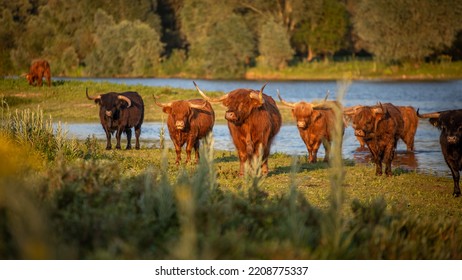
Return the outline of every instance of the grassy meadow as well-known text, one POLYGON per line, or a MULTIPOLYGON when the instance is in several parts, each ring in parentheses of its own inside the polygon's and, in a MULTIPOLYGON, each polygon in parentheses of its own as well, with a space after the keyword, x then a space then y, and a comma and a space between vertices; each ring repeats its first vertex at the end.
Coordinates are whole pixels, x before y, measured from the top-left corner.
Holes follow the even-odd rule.
MULTIPOLYGON (((199 165, 175 165, 174 150, 154 148, 145 143, 140 150, 104 150, 105 144, 90 135, 84 142, 68 139, 62 125, 53 130, 52 124, 58 122, 98 122, 98 110, 95 104, 85 98, 85 88, 89 88, 90 95, 111 91, 137 90, 145 99, 146 121, 162 121, 163 113, 153 104, 152 93, 165 101, 199 97, 194 90, 117 85, 106 83, 55 81, 52 87, 37 88, 28 86, 25 80, 2 79, 0 85, 0 259, 462 259, 462 199, 452 198, 452 179, 407 171, 393 167, 394 177, 376 177, 373 164, 357 165, 352 161, 341 159, 338 147, 334 147, 333 161, 308 164, 305 157, 294 157, 283 154, 274 154, 269 159, 270 174, 261 176, 259 168, 250 168, 247 177, 238 177, 239 163, 235 152, 213 150, 213 135, 202 142, 199 165)), ((223 121, 224 107, 214 106, 218 122, 223 121)), ((283 109, 283 120, 290 120, 289 110, 283 109)), ((210 96, 223 94, 211 91, 210 96)))

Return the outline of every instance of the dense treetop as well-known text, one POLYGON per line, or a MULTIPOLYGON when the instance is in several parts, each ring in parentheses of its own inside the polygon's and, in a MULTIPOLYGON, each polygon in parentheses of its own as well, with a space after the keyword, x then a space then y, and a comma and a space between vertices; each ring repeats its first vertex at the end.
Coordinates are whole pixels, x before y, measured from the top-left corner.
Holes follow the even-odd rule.
POLYGON ((231 0, 224 1, 204 0, 82 0, 76 1, 54 0, 0 0, 0 75, 16 75, 26 72, 31 61, 36 58, 45 58, 51 62, 53 75, 120 76, 175 76, 182 75, 221 78, 242 78, 249 67, 266 67, 279 70, 298 63, 306 63, 315 59, 330 60, 338 54, 351 56, 360 52, 369 54, 372 58, 387 63, 417 63, 442 56, 453 60, 460 59, 462 46, 462 1, 458 0, 231 0))

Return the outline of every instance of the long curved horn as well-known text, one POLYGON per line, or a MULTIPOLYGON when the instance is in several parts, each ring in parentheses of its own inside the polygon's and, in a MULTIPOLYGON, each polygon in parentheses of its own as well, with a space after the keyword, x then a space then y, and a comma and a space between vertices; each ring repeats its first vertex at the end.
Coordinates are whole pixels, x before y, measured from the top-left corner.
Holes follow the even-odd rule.
POLYGON ((190 101, 188 101, 190 107, 194 109, 198 109, 201 110, 205 108, 207 104, 206 100, 205 102, 204 100, 203 104, 199 105, 200 104, 196 104, 190 101))
POLYGON ((365 106, 359 105, 354 105, 356 106, 352 106, 350 107, 344 108, 343 113, 346 115, 353 115, 357 113, 357 111, 363 107, 365 106))
POLYGON ((253 91, 250 93, 250 98, 256 99, 257 100, 262 104, 264 103, 263 96, 263 91, 266 86, 268 83, 267 81, 262 87, 258 93, 258 94, 253 91))
POLYGON ((195 82, 194 80, 193 82, 197 90, 204 99, 210 102, 216 103, 218 102, 222 102, 226 99, 228 98, 228 94, 226 94, 219 98, 211 98, 205 95, 205 93, 199 88, 195 82))
POLYGON ((163 103, 157 102, 157 97, 154 95, 153 94, 154 101, 156 105, 163 108, 166 107, 171 107, 173 102, 165 103, 163 103))
POLYGON ((101 99, 101 95, 99 95, 95 97, 90 97, 88 94, 88 88, 86 88, 86 97, 90 100, 94 100, 101 99))
POLYGON ((279 89, 277 89, 277 91, 278 97, 282 104, 287 106, 293 108, 295 107, 296 103, 291 103, 283 99, 282 98, 280 95, 279 89))
POLYGON ((417 116, 420 118, 439 118, 440 116, 440 112, 435 112, 424 114, 419 114, 419 109, 417 109, 417 116))
POLYGON ((371 109, 374 114, 374 115, 378 113, 383 113, 384 111, 382 107, 378 107, 380 108, 373 108, 371 109))
POLYGON ((121 100, 123 100, 127 102, 128 104, 127 108, 131 106, 131 100, 125 96, 122 95, 118 95, 118 99, 121 100))
POLYGON ((326 102, 330 94, 330 92, 331 91, 327 90, 326 95, 324 99, 324 102, 326 102))

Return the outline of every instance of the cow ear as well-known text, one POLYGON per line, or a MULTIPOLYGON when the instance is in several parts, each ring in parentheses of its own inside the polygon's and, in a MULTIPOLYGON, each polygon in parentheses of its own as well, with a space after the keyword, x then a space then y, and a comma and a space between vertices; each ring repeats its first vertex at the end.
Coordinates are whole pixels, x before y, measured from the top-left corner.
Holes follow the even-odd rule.
POLYGON ((164 106, 166 107, 163 107, 162 111, 165 113, 170 114, 172 110, 173 109, 169 106, 164 106))
POLYGON ((320 117, 321 119, 322 113, 318 110, 313 110, 312 115, 313 122, 317 121, 320 117))
POLYGON ((437 118, 430 118, 429 121, 432 125, 439 128, 440 126, 440 124, 438 120, 440 119, 437 118))

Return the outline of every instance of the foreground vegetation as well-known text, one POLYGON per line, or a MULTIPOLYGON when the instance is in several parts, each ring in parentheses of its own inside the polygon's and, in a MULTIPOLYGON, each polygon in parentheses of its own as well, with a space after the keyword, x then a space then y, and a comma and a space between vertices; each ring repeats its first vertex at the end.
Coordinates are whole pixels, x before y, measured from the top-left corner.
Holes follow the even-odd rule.
MULTIPOLYGON (((37 97, 15 81, 7 81, 12 88, 9 93, 4 85, 0 119, 0 258, 9 259, 462 259, 462 223, 460 219, 462 201, 451 197, 452 178, 431 176, 395 169, 393 178, 375 177, 373 165, 358 165, 342 159, 334 152, 332 163, 307 164, 305 158, 276 154, 270 157, 270 173, 264 178, 256 168, 244 178, 238 178, 238 161, 234 152, 213 151, 213 136, 202 144, 200 165, 174 166, 174 151, 143 146, 141 150, 105 151, 103 143, 90 136, 83 142, 67 139, 61 126, 53 128, 53 120, 46 111, 59 117, 67 107, 58 107, 61 99, 73 98, 80 100, 86 83, 66 83, 50 89, 35 89, 37 97), (82 89, 72 94, 76 87, 82 89)), ((167 89, 149 89, 162 92, 167 89)), ((94 85, 103 88, 108 85, 94 85)))

